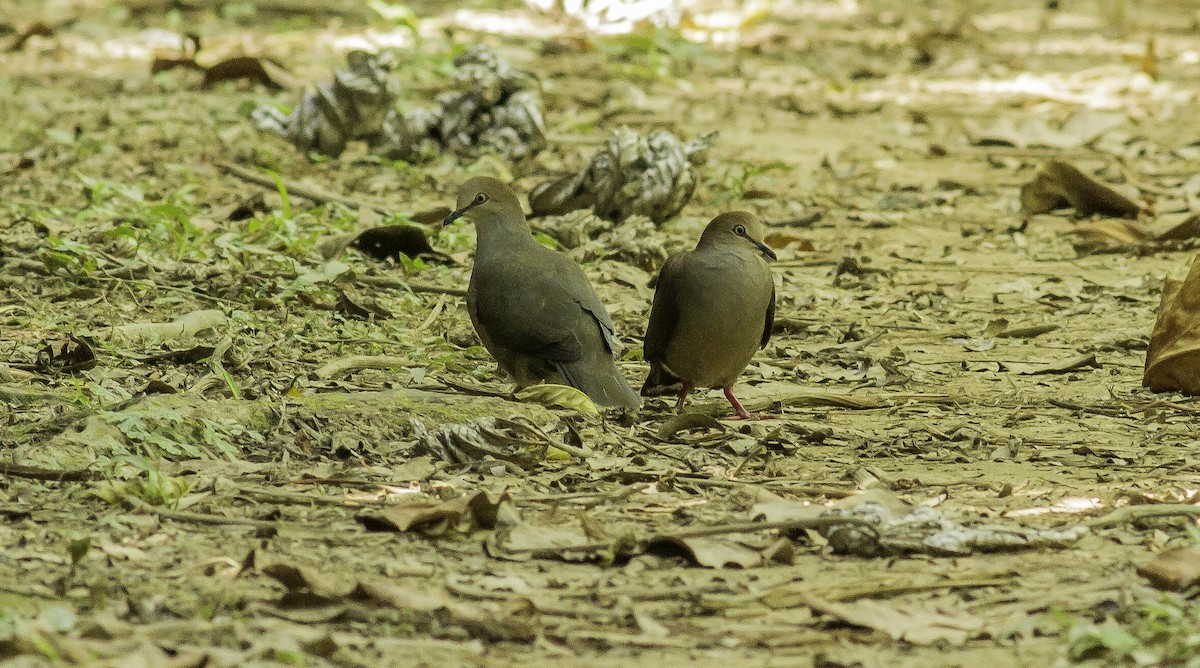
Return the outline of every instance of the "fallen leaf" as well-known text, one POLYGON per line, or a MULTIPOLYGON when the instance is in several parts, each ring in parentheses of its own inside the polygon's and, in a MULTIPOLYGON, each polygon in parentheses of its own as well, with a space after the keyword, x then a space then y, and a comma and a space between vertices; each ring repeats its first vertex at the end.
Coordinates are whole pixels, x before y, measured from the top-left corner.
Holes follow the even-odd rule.
POLYGON ((804 602, 815 611, 837 618, 847 623, 883 632, 893 639, 920 645, 927 645, 939 642, 960 645, 982 633, 983 621, 976 616, 963 612, 947 614, 911 606, 892 606, 868 599, 851 602, 833 602, 809 595, 804 602))
POLYGON ((671 441, 679 432, 699 429, 723 432, 727 429, 720 421, 711 416, 698 413, 684 413, 673 415, 662 423, 656 433, 656 437, 662 441, 671 441))
POLYGON ((1125 123, 1126 115, 1122 112, 1103 111, 1085 107, 1066 121, 1059 129, 1051 128, 1043 119, 1035 118, 1019 122, 1009 117, 1000 118, 990 126, 982 127, 968 120, 964 122, 969 142, 978 145, 1010 145, 1018 148, 1035 147, 1058 148, 1072 148, 1088 144, 1109 130, 1125 123))
POLYGON ((1156 237, 1159 241, 1186 241, 1200 236, 1200 215, 1192 215, 1178 224, 1163 232, 1156 237))
POLYGON ((67 25, 66 23, 54 26, 39 21, 32 24, 15 36, 5 50, 11 53, 21 50, 31 37, 53 37, 59 28, 67 25))
POLYGON ((157 364, 162 363, 176 365, 184 365, 199 362, 210 358, 217 351, 214 346, 198 345, 187 349, 181 350, 169 351, 141 358, 141 364, 157 364))
POLYGON ((284 563, 275 563, 262 567, 261 572, 282 584, 290 592, 304 592, 331 601, 345 597, 353 591, 357 584, 342 580, 326 570, 284 563))
POLYGON ((1100 241, 1111 241, 1124 245, 1136 245, 1155 239, 1155 234, 1144 224, 1138 221, 1111 219, 1101 219, 1082 223, 1071 231, 1085 240, 1100 241))
POLYGON ((92 369, 96 367, 98 363, 95 353, 86 340, 69 334, 67 341, 63 343, 56 353, 52 345, 48 344, 39 352, 34 367, 35 371, 45 374, 54 374, 63 373, 72 374, 92 369))
POLYGON ((585 394, 576 388, 559 384, 547 383, 529 386, 518 391, 515 395, 518 400, 527 402, 536 403, 549 407, 564 408, 587 414, 599 414, 599 410, 594 402, 585 394))
POLYGON ((353 242, 352 246, 364 253, 378 260, 394 259, 398 260, 401 255, 411 258, 434 253, 434 249, 430 245, 423 229, 413 225, 398 224, 372 228, 361 232, 353 242))
POLYGON ((208 89, 220 83, 229 81, 244 80, 260 85, 272 91, 282 91, 284 87, 272 78, 265 68, 260 58, 248 56, 240 56, 227 59, 205 69, 203 79, 200 86, 203 89, 208 89))
POLYGON ((1051 160, 1040 168, 1032 181, 1020 189, 1021 212, 1026 216, 1044 213, 1067 207, 1074 208, 1082 217, 1097 214, 1136 219, 1141 209, 1139 205, 1120 193, 1082 173, 1079 169, 1069 163, 1059 160, 1051 160))
POLYGON ((112 329, 113 338, 125 343, 145 343, 152 339, 169 340, 192 336, 227 324, 228 319, 223 312, 213 309, 192 311, 172 321, 164 323, 135 323, 118 326, 112 329))
POLYGON ((1019 375, 1029 375, 1061 373, 1087 368, 1102 368, 1094 354, 1089 353, 1049 363, 999 362, 1001 369, 1013 372, 1019 375))
POLYGON ((667 535, 654 537, 647 544, 647 551, 654 552, 680 553, 694 563, 704 567, 721 569, 733 567, 750 568, 760 565, 763 561, 762 553, 727 540, 699 537, 679 538, 667 535))
POLYGON ((1169 277, 1165 279, 1157 320, 1152 331, 1146 355, 1143 385, 1155 391, 1169 391, 1176 390, 1191 394, 1200 394, 1200 255, 1193 260, 1188 276, 1181 282, 1169 277))
POLYGON ((481 491, 470 495, 459 497, 443 503, 414 503, 394 506, 382 511, 370 510, 360 513, 356 518, 366 529, 374 531, 394 531, 398 532, 419 531, 428 535, 440 535, 452 530, 467 532, 477 529, 493 529, 505 512, 504 524, 514 523, 515 512, 508 503, 510 498, 506 492, 494 495, 481 491))
POLYGON ((393 317, 392 313, 385 308, 376 300, 361 294, 351 289, 339 289, 339 296, 336 308, 340 312, 351 317, 364 320, 373 319, 387 319, 393 317))
POLYGON ((1136 566, 1136 572, 1149 580, 1156 588, 1175 591, 1183 591, 1200 581, 1200 549, 1192 546, 1185 546, 1165 550, 1157 554, 1147 562, 1136 566))

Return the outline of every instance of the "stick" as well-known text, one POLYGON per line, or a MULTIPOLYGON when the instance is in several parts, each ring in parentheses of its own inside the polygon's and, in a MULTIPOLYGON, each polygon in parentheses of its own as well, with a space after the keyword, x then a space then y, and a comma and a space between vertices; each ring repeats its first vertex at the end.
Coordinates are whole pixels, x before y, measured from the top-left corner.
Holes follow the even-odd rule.
MULTIPOLYGON (((865 519, 850 517, 829 517, 778 521, 776 522, 751 522, 720 525, 654 536, 647 540, 696 538, 739 533, 745 533, 769 530, 819 529, 842 525, 854 525, 873 529, 874 525, 865 519)), ((598 542, 568 546, 549 546, 541 548, 518 548, 505 551, 515 554, 528 553, 569 553, 597 551, 612 548, 613 542, 598 542)))
POLYGON ((1149 504, 1145 505, 1126 506, 1113 511, 1108 514, 1088 521, 1084 525, 1094 529, 1114 526, 1149 518, 1177 516, 1200 516, 1200 506, 1188 504, 1149 504))
POLYGON ((466 295, 466 289, 449 288, 437 286, 411 283, 403 280, 384 276, 357 276, 354 281, 378 287, 401 289, 407 289, 414 293, 442 294, 462 297, 466 295))
POLYGON ((222 516, 213 514, 173 510, 151 505, 139 499, 125 494, 122 498, 125 502, 138 509, 164 518, 179 521, 215 525, 238 525, 251 527, 259 529, 278 529, 279 523, 272 521, 257 520, 253 519, 222 516))
POLYGON ((87 469, 60 470, 35 467, 6 462, 0 462, 0 474, 31 479, 50 481, 84 481, 92 479, 95 473, 87 469))
POLYGON ((348 374, 358 370, 369 369, 390 370, 404 367, 412 363, 407 357, 381 355, 375 356, 355 355, 334 360, 323 365, 314 372, 319 379, 328 379, 348 374))
POLYGON ((368 207, 383 215, 388 216, 394 214, 394 210, 382 203, 361 199, 357 199, 346 196, 291 182, 279 176, 279 184, 271 177, 233 163, 225 162, 218 162, 217 166, 222 170, 245 181, 274 190, 278 189, 280 182, 289 195, 295 195, 322 204, 333 202, 344 205, 351 208, 368 207))

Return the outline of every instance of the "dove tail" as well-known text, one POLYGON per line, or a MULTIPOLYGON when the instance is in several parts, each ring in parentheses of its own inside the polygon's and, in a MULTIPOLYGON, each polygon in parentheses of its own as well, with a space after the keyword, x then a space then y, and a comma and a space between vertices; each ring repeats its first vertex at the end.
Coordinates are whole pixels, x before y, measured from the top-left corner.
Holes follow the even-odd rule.
POLYGON ((608 358, 608 364, 599 364, 585 359, 573 362, 561 362, 557 364, 559 371, 567 384, 583 392, 599 405, 637 409, 642 405, 641 399, 628 384, 610 356, 605 353, 608 358))
POLYGON ((678 393, 682 387, 683 381, 670 372, 662 363, 652 363, 650 372, 639 393, 643 396, 658 396, 678 393))

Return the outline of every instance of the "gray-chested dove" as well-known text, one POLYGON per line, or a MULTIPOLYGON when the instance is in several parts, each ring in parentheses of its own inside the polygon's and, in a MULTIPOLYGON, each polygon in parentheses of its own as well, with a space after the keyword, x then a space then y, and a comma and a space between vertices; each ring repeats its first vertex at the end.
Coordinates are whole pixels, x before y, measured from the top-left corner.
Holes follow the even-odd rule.
POLYGON ((775 292, 771 272, 763 255, 775 260, 776 255, 764 241, 764 228, 759 218, 750 212, 737 211, 720 214, 707 225, 695 249, 671 256, 660 271, 644 343, 644 357, 652 367, 640 394, 649 396, 678 390, 677 411, 693 388, 721 388, 740 419, 752 418, 735 397, 731 387, 755 354, 770 338, 774 316, 775 292))
POLYGON ((570 385, 585 393, 598 405, 632 408, 640 407, 641 399, 626 382, 613 358, 617 345, 611 318, 580 267, 566 255, 540 245, 534 238, 516 195, 506 184, 494 178, 479 176, 467 180, 457 191, 457 208, 444 219, 446 225, 461 217, 475 224, 477 246, 467 294, 468 313, 480 339, 502 368, 520 387, 546 382, 570 385))

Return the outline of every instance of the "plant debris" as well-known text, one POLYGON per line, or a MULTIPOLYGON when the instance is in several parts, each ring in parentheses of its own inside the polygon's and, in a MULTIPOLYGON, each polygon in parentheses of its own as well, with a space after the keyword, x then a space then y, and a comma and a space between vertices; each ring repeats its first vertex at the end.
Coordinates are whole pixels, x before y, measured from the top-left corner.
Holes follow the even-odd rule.
POLYGON ((1142 209, 1139 205, 1111 188, 1082 173, 1077 167, 1065 161, 1053 160, 1048 162, 1039 169, 1033 180, 1021 188, 1020 197, 1022 213, 1027 216, 1044 213, 1067 207, 1073 208, 1081 217, 1098 214, 1123 218, 1136 218, 1142 209))
POLYGON ((714 130, 686 144, 666 130, 654 130, 644 136, 628 128, 620 128, 613 133, 605 148, 595 154, 584 169, 577 174, 542 183, 531 191, 529 201, 534 216, 561 215, 580 209, 590 208, 600 218, 620 222, 634 215, 646 216, 656 223, 661 223, 677 215, 692 197, 697 181, 693 168, 703 163, 718 134, 714 130))
POLYGON ((1193 258, 1189 273, 1183 281, 1167 277, 1164 281, 1158 314, 1146 353, 1142 384, 1154 391, 1182 391, 1189 394, 1200 394, 1200 258, 1193 258))
POLYGON ((483 45, 473 45, 453 60, 458 72, 454 89, 437 95, 431 108, 416 108, 402 115, 395 107, 402 85, 390 72, 396 57, 391 51, 378 55, 356 50, 347 54, 347 68, 335 70, 333 81, 318 83, 314 92, 305 93, 291 116, 285 116, 272 106, 258 107, 252 117, 258 130, 277 133, 300 149, 339 157, 351 140, 364 139, 371 151, 387 158, 416 162, 431 156, 440 148, 468 156, 491 151, 513 161, 533 156, 545 147, 544 125, 536 78, 509 66, 483 45))

